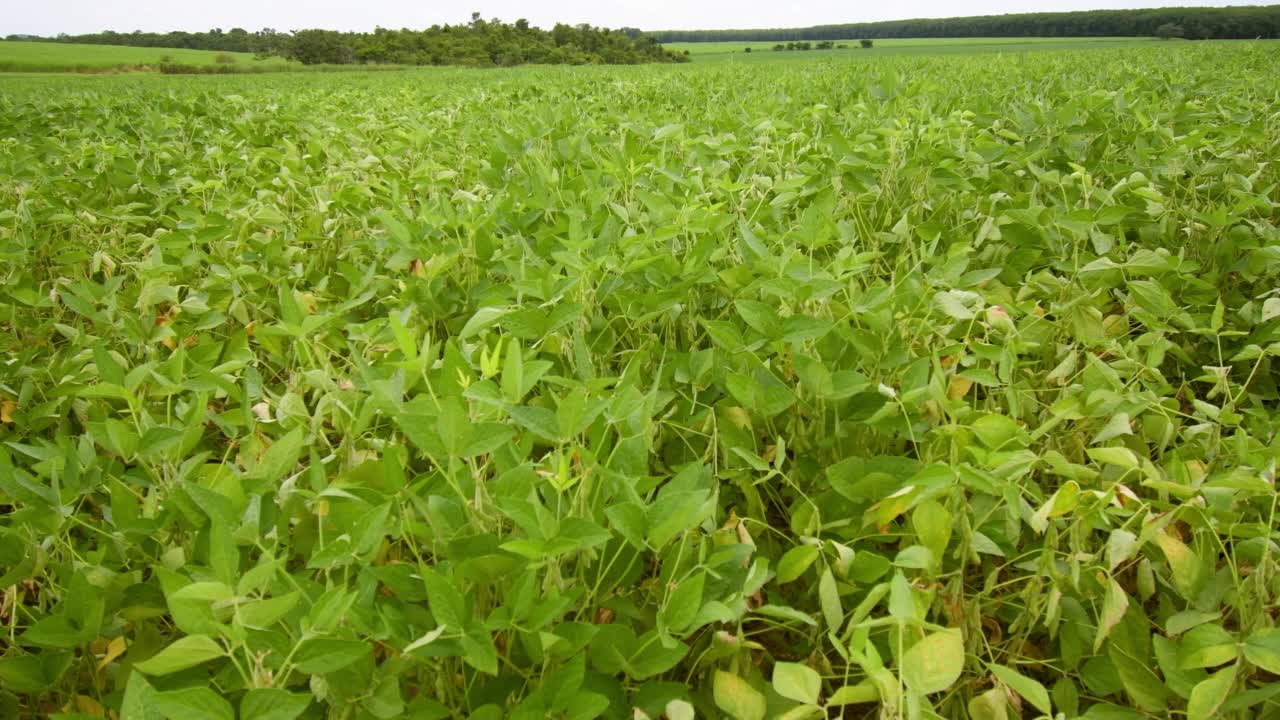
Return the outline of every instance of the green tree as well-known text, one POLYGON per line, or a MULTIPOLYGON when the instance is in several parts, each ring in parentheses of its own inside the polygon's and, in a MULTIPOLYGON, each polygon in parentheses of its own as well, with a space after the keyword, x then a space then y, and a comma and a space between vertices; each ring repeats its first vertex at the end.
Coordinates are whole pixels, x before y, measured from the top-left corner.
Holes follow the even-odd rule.
POLYGON ((1166 23, 1159 26, 1156 30, 1156 36, 1164 40, 1185 37, 1185 31, 1183 27, 1174 23, 1166 23))
POLYGON ((861 47, 865 49, 869 49, 873 47, 874 41, 870 39, 863 39, 859 41, 861 47))
POLYGON ((1126 10, 1103 10, 900 20, 805 27, 722 30, 662 31, 654 33, 660 42, 703 41, 759 41, 838 40, 854 37, 873 39, 892 38, 1060 37, 1153 36, 1162 25, 1171 24, 1182 26, 1188 39, 1208 38, 1231 39, 1280 38, 1280 4, 1263 6, 1207 7, 1174 7, 1126 10))
POLYGON ((304 64, 348 64, 354 61, 355 55, 353 48, 339 32, 329 30, 309 29, 295 32, 285 44, 282 54, 289 59, 294 59, 304 64))

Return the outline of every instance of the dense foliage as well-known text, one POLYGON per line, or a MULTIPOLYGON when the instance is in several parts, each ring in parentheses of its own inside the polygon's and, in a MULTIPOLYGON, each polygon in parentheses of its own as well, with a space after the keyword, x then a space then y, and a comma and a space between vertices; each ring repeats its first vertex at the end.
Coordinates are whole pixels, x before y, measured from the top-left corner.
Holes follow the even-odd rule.
POLYGON ((0 80, 0 698, 0 717, 252 720, 410 718, 907 717, 1280 718, 1280 549, 1276 541, 1280 328, 1280 55, 1267 43, 1154 43, 1138 48, 925 58, 854 52, 706 65, 224 77, 13 78, 0 80))
POLYGON ((47 41, 77 44, 92 44, 176 49, 211 50, 230 52, 263 53, 277 49, 289 35, 270 28, 250 32, 242 28, 233 28, 228 31, 216 28, 206 32, 173 31, 163 33, 135 31, 128 34, 111 31, 78 35, 60 34, 55 37, 45 38, 33 35, 8 35, 6 41, 47 41))
POLYGON ((1125 10, 1102 10, 920 19, 828 25, 798 28, 723 30, 657 31, 652 34, 661 42, 778 40, 835 40, 855 38, 1044 37, 1121 37, 1156 36, 1158 28, 1166 24, 1182 26, 1184 36, 1191 39, 1235 39, 1280 38, 1280 5, 1224 7, 1179 7, 1125 10))
POLYGON ((326 30, 305 30, 293 33, 276 52, 282 56, 308 64, 387 63, 414 65, 466 65, 575 64, 596 63, 619 64, 684 61, 685 55, 666 51, 650 37, 633 31, 615 31, 583 25, 573 26, 558 23, 551 31, 544 31, 520 20, 513 24, 482 20, 477 16, 466 26, 435 26, 423 31, 378 29, 371 33, 342 33, 326 30))
POLYGON ((476 13, 468 25, 439 25, 423 30, 377 28, 373 33, 342 32, 318 29, 307 29, 285 34, 267 30, 251 34, 237 28, 226 34, 217 29, 208 33, 126 34, 108 33, 79 36, 59 36, 58 41, 242 51, 278 56, 308 64, 380 63, 384 64, 431 65, 511 66, 529 63, 544 64, 634 64, 650 62, 684 62, 685 54, 666 51, 650 37, 632 29, 612 30, 583 25, 573 26, 558 24, 549 31, 534 27, 522 19, 510 24, 495 20, 485 21, 476 13))

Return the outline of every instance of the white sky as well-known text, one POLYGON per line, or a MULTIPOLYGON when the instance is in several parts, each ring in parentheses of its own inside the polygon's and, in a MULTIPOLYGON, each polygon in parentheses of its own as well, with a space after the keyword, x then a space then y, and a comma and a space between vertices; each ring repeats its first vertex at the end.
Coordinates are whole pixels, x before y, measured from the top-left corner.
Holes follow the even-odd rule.
POLYGON ((468 2, 429 0, 0 0, 0 36, 15 33, 46 35, 87 33, 110 29, 122 32, 135 30, 160 31, 242 27, 251 31, 266 27, 287 30, 315 27, 345 30, 368 30, 377 26, 422 28, 438 23, 465 23, 474 9, 486 17, 512 21, 522 17, 539 26, 549 27, 557 22, 582 23, 610 27, 635 26, 646 30, 775 27, 788 27, 908 18, 1114 8, 1155 7, 1167 5, 1262 5, 1275 0, 1008 0, 897 0, 893 2, 840 2, 836 0, 788 0, 771 2, 735 0, 548 0, 533 3, 516 0, 472 0, 468 2))

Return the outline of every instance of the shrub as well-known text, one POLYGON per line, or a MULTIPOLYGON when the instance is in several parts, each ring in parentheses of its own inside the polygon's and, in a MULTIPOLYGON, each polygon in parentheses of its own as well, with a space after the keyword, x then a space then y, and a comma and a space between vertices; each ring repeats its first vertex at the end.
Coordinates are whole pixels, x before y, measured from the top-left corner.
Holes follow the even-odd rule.
POLYGON ((863 39, 859 41, 861 48, 865 49, 869 49, 873 47, 873 40, 867 39, 863 39))
POLYGON ((214 58, 215 64, 228 65, 237 63, 236 57, 229 53, 218 53, 214 58))

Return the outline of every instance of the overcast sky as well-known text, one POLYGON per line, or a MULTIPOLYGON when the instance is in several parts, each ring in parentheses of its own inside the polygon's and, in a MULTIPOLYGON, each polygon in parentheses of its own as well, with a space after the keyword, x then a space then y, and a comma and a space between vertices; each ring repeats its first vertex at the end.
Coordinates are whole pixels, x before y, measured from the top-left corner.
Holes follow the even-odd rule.
POLYGON ((0 34, 75 34, 105 30, 132 31, 206 30, 214 27, 289 30, 314 27, 348 30, 368 30, 377 26, 422 28, 438 23, 464 23, 473 11, 511 22, 522 17, 539 26, 549 27, 557 22, 582 23, 611 27, 630 26, 648 30, 726 28, 785 27, 908 18, 1110 8, 1157 7, 1164 5, 1221 5, 1266 4, 1275 0, 1171 0, 1151 2, 1140 0, 907 0, 855 3, 832 0, 784 0, 777 2, 738 0, 544 0, 533 2, 511 0, 279 0, 0 0, 6 6, 0 16, 0 34))

